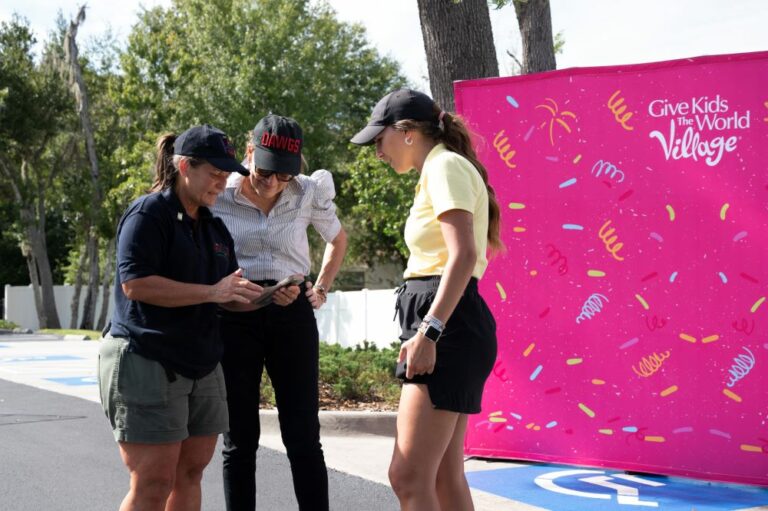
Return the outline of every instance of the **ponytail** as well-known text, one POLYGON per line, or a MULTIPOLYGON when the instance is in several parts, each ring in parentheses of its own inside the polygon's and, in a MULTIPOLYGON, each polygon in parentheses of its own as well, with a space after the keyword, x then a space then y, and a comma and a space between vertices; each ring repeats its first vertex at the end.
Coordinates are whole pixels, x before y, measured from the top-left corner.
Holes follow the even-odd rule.
POLYGON ((462 118, 454 114, 443 111, 435 104, 435 118, 439 119, 439 123, 424 121, 401 120, 395 123, 393 128, 403 131, 416 130, 438 142, 444 144, 448 150, 459 154, 469 160, 479 173, 486 187, 488 198, 488 216, 489 220, 487 238, 492 255, 506 249, 500 237, 500 210, 494 189, 489 183, 487 170, 478 158, 471 142, 470 132, 462 118))
POLYGON ((165 133, 159 137, 156 144, 155 178, 150 191, 152 192, 161 191, 173 186, 175 184, 178 173, 177 164, 174 160, 174 143, 177 137, 172 133, 165 133))

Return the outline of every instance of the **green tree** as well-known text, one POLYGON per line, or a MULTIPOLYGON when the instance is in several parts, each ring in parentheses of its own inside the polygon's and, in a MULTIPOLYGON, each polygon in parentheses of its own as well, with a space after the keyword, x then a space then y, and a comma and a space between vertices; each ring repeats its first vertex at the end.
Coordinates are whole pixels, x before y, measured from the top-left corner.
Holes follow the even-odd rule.
POLYGON ((47 196, 55 190, 57 177, 71 157, 75 142, 71 134, 72 120, 70 100, 52 62, 52 47, 50 42, 43 51, 42 59, 36 63, 32 51, 35 40, 27 24, 15 16, 11 21, 0 24, 0 91, 4 91, 0 113, 0 177, 11 190, 19 212, 18 233, 33 289, 40 327, 58 328, 60 324, 53 295, 53 278, 47 244, 46 216, 47 196))

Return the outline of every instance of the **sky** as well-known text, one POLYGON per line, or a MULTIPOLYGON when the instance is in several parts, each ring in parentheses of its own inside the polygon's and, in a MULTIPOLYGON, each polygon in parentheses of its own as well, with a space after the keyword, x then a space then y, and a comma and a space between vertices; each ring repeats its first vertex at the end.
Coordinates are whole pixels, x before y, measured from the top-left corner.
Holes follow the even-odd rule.
MULTIPOLYGON (((562 32, 565 42, 564 51, 556 57, 558 69, 649 62, 706 55, 768 50, 768 0, 551 0, 553 33, 562 32)), ((360 23, 366 28, 369 39, 380 52, 400 62, 403 71, 415 87, 428 92, 428 72, 419 22, 416 0, 327 0, 343 21, 360 23)), ((90 0, 87 18, 78 35, 84 45, 110 28, 121 42, 125 40, 141 6, 170 5, 170 0, 90 0)), ((70 20, 83 0, 0 0, 0 20, 5 21, 15 12, 27 18, 40 40, 54 27, 57 10, 61 10, 66 18, 70 20)), ((522 48, 514 7, 490 11, 501 75, 511 74, 513 60, 507 56, 507 50, 520 57, 522 48)))

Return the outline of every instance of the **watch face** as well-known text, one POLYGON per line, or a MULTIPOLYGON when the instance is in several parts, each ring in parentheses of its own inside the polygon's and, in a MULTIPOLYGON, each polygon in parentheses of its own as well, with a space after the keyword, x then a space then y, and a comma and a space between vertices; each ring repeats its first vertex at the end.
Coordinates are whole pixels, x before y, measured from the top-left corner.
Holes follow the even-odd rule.
POLYGON ((432 326, 428 326, 424 332, 424 336, 428 338, 430 340, 434 342, 437 342, 442 332, 436 328, 432 326))

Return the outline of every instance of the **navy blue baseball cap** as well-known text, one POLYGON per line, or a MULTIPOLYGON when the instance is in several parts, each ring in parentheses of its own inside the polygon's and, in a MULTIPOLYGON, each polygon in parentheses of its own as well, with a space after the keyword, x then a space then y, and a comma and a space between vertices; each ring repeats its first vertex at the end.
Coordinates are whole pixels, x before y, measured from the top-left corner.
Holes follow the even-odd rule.
POLYGON ((421 92, 405 88, 394 91, 383 97, 375 106, 367 126, 360 131, 351 139, 352 143, 359 145, 370 145, 379 134, 387 127, 401 120, 428 121, 438 122, 438 115, 435 111, 435 103, 429 96, 421 92))
POLYGON ((174 154, 199 158, 203 159, 218 169, 229 172, 237 172, 245 176, 249 176, 249 171, 239 163, 235 156, 235 149, 226 134, 222 131, 212 126, 205 124, 198 126, 193 126, 177 137, 174 143, 174 154))

